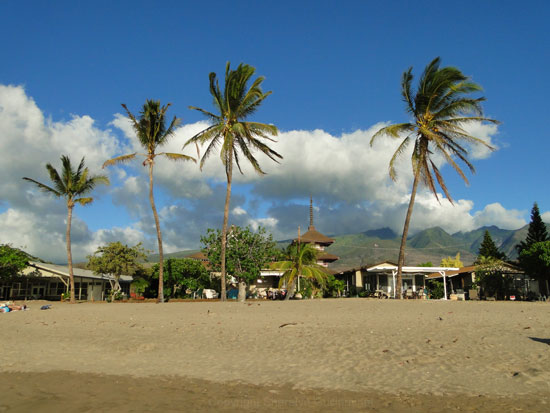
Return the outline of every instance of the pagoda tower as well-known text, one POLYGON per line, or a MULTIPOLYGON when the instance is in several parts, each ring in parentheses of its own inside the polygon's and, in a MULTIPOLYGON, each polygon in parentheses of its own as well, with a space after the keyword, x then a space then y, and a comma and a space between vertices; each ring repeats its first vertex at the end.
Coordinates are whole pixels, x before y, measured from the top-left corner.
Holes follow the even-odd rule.
POLYGON ((314 222, 312 197, 310 195, 310 221, 308 231, 294 240, 294 244, 298 242, 311 244, 320 251, 317 257, 317 264, 327 267, 329 263, 333 262, 339 259, 338 256, 325 252, 325 248, 334 243, 334 239, 325 236, 315 229, 314 222))

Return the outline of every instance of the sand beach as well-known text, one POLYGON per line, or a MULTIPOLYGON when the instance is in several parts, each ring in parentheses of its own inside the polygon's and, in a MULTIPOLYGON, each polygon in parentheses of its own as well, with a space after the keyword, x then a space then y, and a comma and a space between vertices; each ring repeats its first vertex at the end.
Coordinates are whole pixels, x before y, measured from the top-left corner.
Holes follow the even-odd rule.
POLYGON ((0 361, 3 383, 0 389, 0 411, 58 411, 61 405, 68 411, 274 411, 283 409, 293 411, 548 411, 550 407, 550 304, 519 302, 455 302, 408 300, 330 299, 297 301, 203 302, 135 303, 53 303, 51 310, 40 311, 41 302, 28 302, 30 310, 1 314, 2 347, 0 361))

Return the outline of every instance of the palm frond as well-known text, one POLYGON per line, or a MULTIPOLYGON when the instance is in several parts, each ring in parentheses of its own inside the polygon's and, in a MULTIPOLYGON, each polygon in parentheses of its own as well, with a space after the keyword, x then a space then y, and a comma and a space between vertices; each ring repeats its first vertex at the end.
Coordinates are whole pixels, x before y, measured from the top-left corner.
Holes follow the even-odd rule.
POLYGON ((197 161, 195 158, 187 155, 175 153, 162 152, 164 153, 160 153, 156 155, 158 156, 162 156, 161 155, 166 157, 170 160, 175 161, 192 161, 196 163, 197 161))
POLYGON ((373 135, 370 141, 370 146, 373 146, 375 140, 380 137, 386 135, 395 138, 401 137, 401 133, 410 132, 414 131, 414 125, 407 123, 398 124, 390 125, 379 130, 373 135))
POLYGON ((37 186, 41 191, 48 192, 53 194, 57 197, 61 197, 63 195, 55 189, 50 187, 35 180, 31 178, 25 177, 23 177, 24 180, 31 182, 37 186))
POLYGON ((93 198, 91 197, 84 197, 86 198, 82 198, 74 199, 74 202, 79 204, 83 206, 87 205, 93 202, 93 198))
POLYGON ((130 154, 117 157, 113 158, 109 160, 105 161, 102 167, 103 168, 117 164, 122 163, 126 163, 136 158, 137 153, 132 153, 134 154, 130 154))

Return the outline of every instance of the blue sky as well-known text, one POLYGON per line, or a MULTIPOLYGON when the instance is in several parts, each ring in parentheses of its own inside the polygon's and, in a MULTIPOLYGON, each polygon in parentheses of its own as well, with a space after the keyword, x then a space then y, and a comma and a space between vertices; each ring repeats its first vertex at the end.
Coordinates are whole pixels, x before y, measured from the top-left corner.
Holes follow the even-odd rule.
MULTIPOLYGON (((428 61, 441 55, 444 65, 455 65, 484 87, 485 114, 502 122, 498 129, 481 131, 499 149, 489 156, 473 156, 477 173, 466 187, 448 166, 442 169, 457 206, 451 209, 446 200, 439 208, 427 194, 414 219, 419 229, 433 223, 451 232, 491 224, 512 228, 526 223, 532 203, 537 200, 543 214, 550 210, 550 196, 544 185, 549 172, 547 131, 550 51, 548 28, 550 6, 545 1, 484 1, 451 3, 431 1, 253 2, 144 2, 4 1, 0 5, 3 63, 0 67, 0 85, 4 85, 2 107, 17 99, 17 116, 29 120, 43 115, 41 132, 32 139, 22 124, 0 116, 0 126, 4 131, 2 151, 3 176, 19 177, 23 174, 45 181, 44 163, 56 163, 64 149, 74 148, 74 157, 86 155, 92 169, 99 172, 101 156, 116 156, 132 148, 132 137, 120 116, 124 102, 136 113, 147 97, 173 103, 170 113, 182 118, 185 126, 173 144, 176 151, 191 132, 200 130, 201 114, 188 109, 189 104, 209 109, 208 72, 223 73, 226 61, 251 63, 265 79, 264 89, 273 91, 254 119, 278 125, 284 163, 263 179, 250 173, 237 180, 232 205, 235 223, 267 226, 278 237, 292 236, 298 225, 307 226, 307 204, 310 191, 318 207, 316 227, 328 233, 351 232, 389 226, 397 231, 402 224, 410 165, 404 158, 401 183, 388 182, 386 164, 367 150, 373 126, 407 120, 400 97, 400 76, 410 65, 418 76, 428 61), (26 142, 24 161, 9 143, 10 139, 26 142), (340 155, 329 167, 319 169, 319 163, 327 162, 326 150, 340 155), (360 142, 364 142, 364 156, 359 156, 360 142)), ((221 225, 224 184, 218 158, 213 157, 209 171, 201 175, 185 167, 159 170, 158 200, 166 215, 168 251, 196 247, 205 227, 221 225)), ((132 177, 143 178, 138 162, 135 167, 108 171, 114 185, 98 192, 96 204, 77 210, 76 237, 82 240, 76 255, 85 256, 99 244, 119 237, 130 243, 142 237, 153 248, 148 209, 135 207, 143 201, 143 187, 128 190, 132 177)), ((0 242, 11 242, 53 259, 62 260, 63 203, 39 202, 22 180, 2 190, 0 242), (57 234, 45 246, 33 230, 12 232, 18 219, 40 226, 47 205, 52 215, 48 232, 57 234)), ((378 147, 381 154, 392 150, 378 147)))

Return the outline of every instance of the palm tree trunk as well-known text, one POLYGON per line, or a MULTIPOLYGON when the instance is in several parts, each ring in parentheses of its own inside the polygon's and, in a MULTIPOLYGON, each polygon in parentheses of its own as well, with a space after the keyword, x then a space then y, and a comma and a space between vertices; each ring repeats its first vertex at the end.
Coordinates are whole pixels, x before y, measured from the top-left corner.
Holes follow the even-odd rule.
POLYGON ((395 290, 397 300, 402 298, 402 267, 404 266, 406 242, 411 218, 416 195, 417 189, 419 182, 419 176, 420 168, 417 168, 414 179, 408 208, 405 220, 403 232, 400 246, 398 262, 398 267, 396 283, 395 290))
POLYGON ((230 201, 231 194, 232 174, 232 159, 226 170, 227 182, 227 186, 225 203, 224 210, 224 217, 222 229, 221 250, 221 291, 220 295, 221 297, 221 301, 226 301, 226 257, 227 235, 228 218, 230 201))
POLYGON ((285 301, 288 300, 294 296, 296 291, 296 279, 294 279, 291 284, 287 287, 287 293, 285 297, 285 301))
POLYGON ((75 288, 73 268, 71 246, 71 238, 70 234, 71 230, 72 212, 74 206, 72 204, 69 200, 68 207, 67 224, 66 233, 66 237, 67 253, 69 273, 70 285, 70 303, 75 304, 75 288))
POLYGON ((149 179, 150 185, 149 198, 155 221, 157 234, 159 255, 159 280, 158 303, 164 303, 163 278, 163 256, 162 237, 160 227, 159 219, 154 200, 153 189, 153 160, 150 160, 149 165, 149 179))

